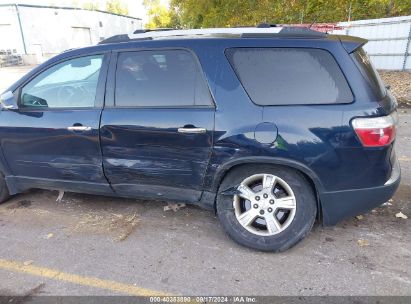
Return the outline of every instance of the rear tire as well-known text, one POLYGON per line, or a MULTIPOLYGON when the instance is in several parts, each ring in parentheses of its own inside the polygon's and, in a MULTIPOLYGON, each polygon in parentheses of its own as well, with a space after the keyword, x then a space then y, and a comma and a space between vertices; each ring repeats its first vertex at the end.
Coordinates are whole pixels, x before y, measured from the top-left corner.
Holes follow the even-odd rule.
POLYGON ((241 245, 263 251, 279 252, 291 248, 306 236, 310 231, 315 221, 317 210, 316 198, 313 189, 303 174, 297 171, 282 166, 266 165, 246 165, 234 169, 228 173, 221 184, 217 198, 217 214, 225 230, 232 239, 241 245))

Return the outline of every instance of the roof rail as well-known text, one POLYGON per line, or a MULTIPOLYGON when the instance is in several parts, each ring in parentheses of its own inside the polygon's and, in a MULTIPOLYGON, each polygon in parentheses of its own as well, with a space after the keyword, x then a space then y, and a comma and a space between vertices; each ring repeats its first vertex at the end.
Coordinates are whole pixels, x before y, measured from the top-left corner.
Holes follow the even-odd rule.
MULTIPOLYGON (((323 38, 327 36, 326 33, 321 32, 302 27, 296 27, 284 26, 286 27, 281 27, 281 30, 275 36, 275 37, 284 38, 323 38)), ((266 32, 268 33, 244 33, 240 36, 243 38, 273 38, 273 34, 266 32)), ((269 28, 263 28, 266 29, 271 29, 269 28)))
POLYGON ((120 35, 115 35, 110 37, 103 40, 98 43, 99 45, 103 44, 116 43, 123 42, 131 40, 129 39, 127 34, 122 34, 120 35))
POLYGON ((194 29, 182 30, 178 30, 166 28, 167 29, 145 30, 137 30, 133 33, 128 35, 118 35, 105 39, 98 44, 116 43, 125 42, 133 40, 146 40, 158 38, 175 38, 184 37, 188 38, 199 37, 206 37, 232 35, 237 35, 242 38, 284 38, 288 37, 293 38, 321 38, 326 37, 326 34, 306 28, 298 27, 279 27, 268 24, 263 24, 258 27, 219 28, 194 29))
POLYGON ((257 28, 266 28, 275 27, 279 26, 277 24, 261 23, 258 25, 257 24, 257 28))
POLYGON ((281 28, 264 28, 246 27, 241 28, 214 28, 196 29, 178 30, 156 31, 151 31, 143 33, 133 34, 129 34, 130 39, 155 38, 182 37, 180 36, 192 37, 199 36, 222 35, 241 35, 245 33, 270 33, 274 34, 280 32, 281 28))
POLYGON ((133 34, 138 34, 150 32, 163 31, 175 30, 175 28, 157 28, 155 29, 138 29, 133 32, 133 34))

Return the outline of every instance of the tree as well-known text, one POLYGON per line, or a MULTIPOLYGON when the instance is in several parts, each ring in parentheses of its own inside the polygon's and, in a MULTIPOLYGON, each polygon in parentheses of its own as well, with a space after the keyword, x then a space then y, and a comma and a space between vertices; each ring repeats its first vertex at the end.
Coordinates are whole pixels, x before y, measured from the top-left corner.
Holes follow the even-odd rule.
POLYGON ((160 2, 160 0, 144 0, 143 3, 146 8, 149 21, 144 27, 152 29, 159 28, 179 28, 179 19, 174 10, 169 8, 160 2))
POLYGON ((127 5, 121 2, 121 0, 108 0, 106 3, 106 11, 117 14, 124 15, 128 15, 129 13, 127 5))
POLYGON ((144 0, 142 4, 146 7, 148 18, 148 23, 144 27, 152 29, 157 28, 163 28, 168 27, 171 21, 170 14, 170 12, 167 7, 161 4, 159 0, 144 0))
POLYGON ((241 26, 253 26, 262 22, 282 24, 280 23, 287 23, 335 22, 344 21, 349 19, 354 20, 374 18, 378 18, 411 14, 411 1, 399 0, 171 0, 169 11, 177 18, 180 25, 185 28, 216 27, 241 26))
POLYGON ((89 1, 91 2, 85 2, 82 7, 85 9, 90 10, 98 10, 99 8, 99 3, 94 1, 89 1))

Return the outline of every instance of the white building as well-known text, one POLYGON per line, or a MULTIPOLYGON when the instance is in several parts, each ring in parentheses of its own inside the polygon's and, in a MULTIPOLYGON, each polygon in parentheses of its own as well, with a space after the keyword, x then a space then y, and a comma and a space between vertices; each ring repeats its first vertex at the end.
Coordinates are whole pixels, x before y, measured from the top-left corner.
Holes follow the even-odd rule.
POLYGON ((16 54, 21 54, 25 63, 30 64, 40 63, 46 59, 68 49, 98 44, 99 41, 114 35, 129 33, 142 28, 142 23, 141 19, 127 16, 119 15, 101 11, 93 11, 75 8, 17 4, 8 4, 6 5, 0 5, 0 51, 15 50, 16 54))

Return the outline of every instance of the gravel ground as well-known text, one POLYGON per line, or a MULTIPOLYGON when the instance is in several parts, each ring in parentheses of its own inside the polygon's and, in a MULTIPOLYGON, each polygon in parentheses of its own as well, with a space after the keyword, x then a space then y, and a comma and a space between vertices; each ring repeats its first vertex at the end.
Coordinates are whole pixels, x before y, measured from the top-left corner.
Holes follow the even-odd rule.
POLYGON ((1 93, 5 90, 12 84, 36 66, 13 66, 11 67, 6 67, 0 68, 0 93, 1 93))
POLYGON ((379 73, 384 82, 391 87, 391 90, 393 94, 402 105, 407 106, 411 106, 411 72, 387 71, 379 71, 379 73))

